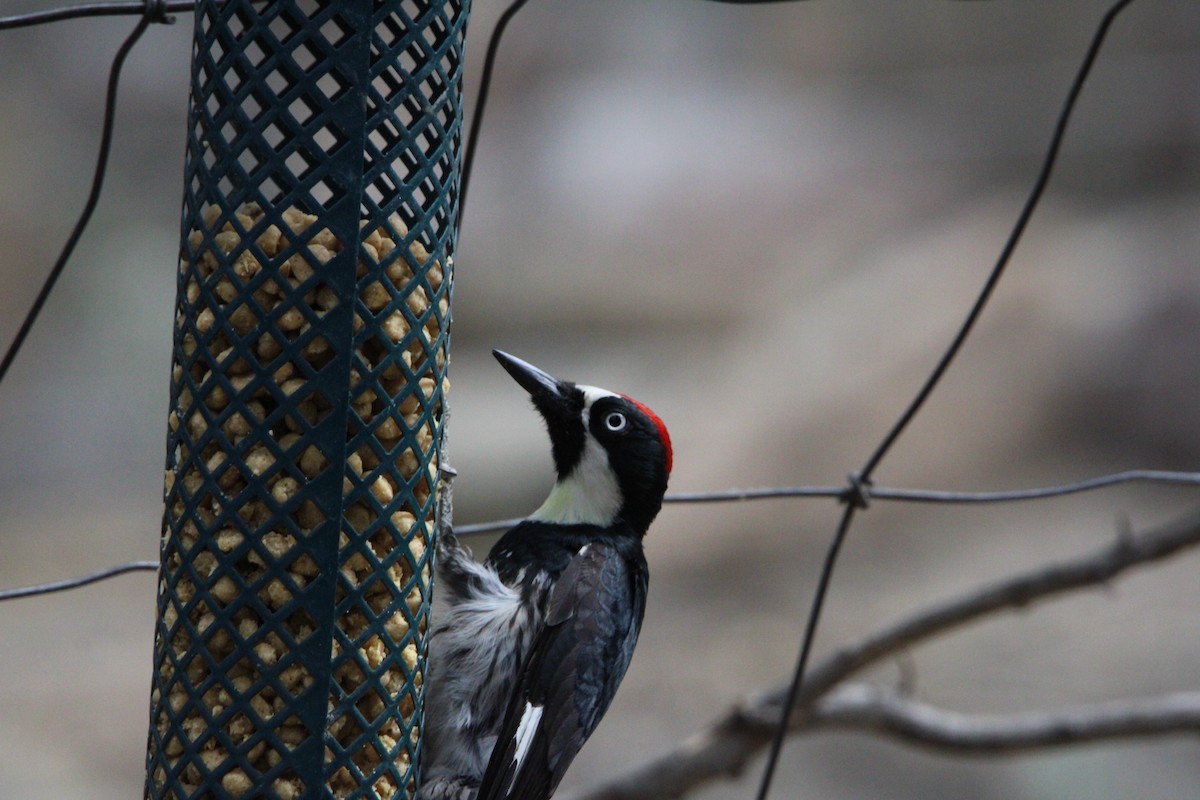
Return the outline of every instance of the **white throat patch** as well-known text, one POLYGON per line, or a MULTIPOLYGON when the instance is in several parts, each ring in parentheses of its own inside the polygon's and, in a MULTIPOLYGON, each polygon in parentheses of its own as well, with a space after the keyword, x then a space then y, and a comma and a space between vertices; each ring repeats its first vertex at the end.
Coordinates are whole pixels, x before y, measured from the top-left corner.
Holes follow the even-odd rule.
POLYGON ((585 429, 585 447, 579 462, 568 476, 557 481, 545 502, 529 518, 533 520, 562 524, 591 524, 606 528, 614 522, 623 503, 620 488, 605 451, 588 430, 588 421, 592 404, 601 397, 617 396, 611 392, 595 387, 579 385, 585 397, 582 419, 585 429))

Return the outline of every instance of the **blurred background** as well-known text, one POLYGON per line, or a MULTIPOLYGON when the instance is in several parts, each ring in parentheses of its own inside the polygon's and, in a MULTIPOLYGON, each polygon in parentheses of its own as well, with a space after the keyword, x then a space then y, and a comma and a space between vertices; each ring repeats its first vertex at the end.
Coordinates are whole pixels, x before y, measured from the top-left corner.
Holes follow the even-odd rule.
MULTIPOLYGON (((1000 250, 1038 169, 1067 89, 1107 3, 1079 0, 828 2, 739 7, 687 0, 534 1, 514 20, 503 46, 456 259, 450 440, 458 524, 523 515, 538 504, 552 481, 548 443, 526 398, 489 357, 500 346, 558 375, 630 393, 662 414, 675 441, 674 491, 840 482, 866 459, 946 346, 1000 250)), ((1133 468, 1200 469, 1200 8, 1190 0, 1138 0, 1118 19, 1081 99, 1053 182, 977 332, 935 396, 875 474, 882 485, 968 490, 1026 488, 1133 468)), ((60 578, 157 553, 191 23, 185 14, 174 27, 151 27, 126 64, 105 199, 0 394, 0 588, 60 578)), ((831 500, 666 507, 647 540, 652 598, 638 653, 614 706, 562 785, 564 797, 664 752, 748 694, 784 683, 792 669, 817 569, 841 509, 831 500)), ((0 605, 0 797, 132 798, 141 795, 151 661, 155 580, 144 572, 61 595, 0 605)), ((959 711, 1008 712, 1197 688, 1200 683, 1200 563, 1193 554, 1092 591, 970 628, 909 653, 918 697, 959 711)), ((1102 547, 1126 523, 1145 530, 1200 504, 1197 491, 1144 486, 1023 505, 957 508, 877 503, 858 517, 836 573, 815 657, 925 605, 1018 570, 1102 547)), ((78 21, 0 33, 0 343, 10 341, 84 202, 98 142, 105 75, 132 18, 78 21)), ((793 739, 785 751, 774 798, 1175 798, 1200 796, 1200 756, 1195 739, 1147 740, 1005 758, 949 758, 870 737, 842 734, 793 739)), ((485 37, 504 5, 476 0, 468 45, 467 103, 474 102, 485 37)), ((742 776, 693 795, 705 799, 753 797, 761 760, 742 776)), ((59 2, 4 0, 1 14, 55 7, 59 2)), ((868 676, 886 684, 900 679, 894 664, 868 676)))

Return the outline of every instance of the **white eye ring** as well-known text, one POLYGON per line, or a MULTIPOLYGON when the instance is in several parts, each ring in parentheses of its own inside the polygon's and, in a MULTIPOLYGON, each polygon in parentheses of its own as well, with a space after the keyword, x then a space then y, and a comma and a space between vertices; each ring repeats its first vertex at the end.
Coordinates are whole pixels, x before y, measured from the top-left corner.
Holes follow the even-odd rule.
POLYGON ((614 411, 606 415, 604 422, 606 428, 612 432, 622 432, 627 426, 628 422, 626 416, 619 412, 614 411))

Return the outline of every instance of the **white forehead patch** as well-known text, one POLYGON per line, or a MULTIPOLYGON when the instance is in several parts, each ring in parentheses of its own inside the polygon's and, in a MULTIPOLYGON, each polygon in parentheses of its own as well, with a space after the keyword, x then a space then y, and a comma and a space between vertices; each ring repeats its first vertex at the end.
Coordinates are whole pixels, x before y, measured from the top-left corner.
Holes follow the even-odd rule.
POLYGON ((590 524, 606 527, 614 523, 624 501, 617 480, 610 466, 606 452, 590 433, 588 422, 592 405, 602 398, 619 396, 612 392, 594 386, 578 385, 584 396, 582 417, 585 433, 585 447, 579 462, 568 476, 557 481, 546 501, 529 518, 534 520, 562 524, 590 524))
POLYGON ((597 387, 585 385, 577 385, 578 389, 583 392, 585 402, 584 407, 585 413, 589 411, 591 407, 596 401, 606 397, 619 397, 616 393, 597 387))

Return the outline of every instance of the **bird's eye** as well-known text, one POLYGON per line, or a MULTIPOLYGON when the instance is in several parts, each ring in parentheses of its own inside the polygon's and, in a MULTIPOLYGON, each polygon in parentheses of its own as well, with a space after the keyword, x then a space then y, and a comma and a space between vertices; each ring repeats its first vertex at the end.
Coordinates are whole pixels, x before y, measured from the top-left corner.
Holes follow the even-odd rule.
POLYGON ((604 422, 607 429, 612 432, 622 432, 627 426, 627 419, 624 414, 617 412, 611 412, 605 418, 604 422))

